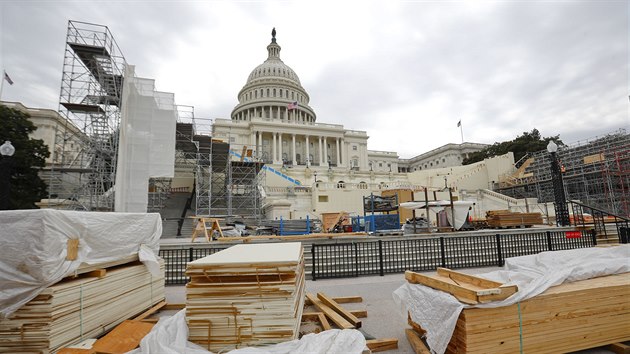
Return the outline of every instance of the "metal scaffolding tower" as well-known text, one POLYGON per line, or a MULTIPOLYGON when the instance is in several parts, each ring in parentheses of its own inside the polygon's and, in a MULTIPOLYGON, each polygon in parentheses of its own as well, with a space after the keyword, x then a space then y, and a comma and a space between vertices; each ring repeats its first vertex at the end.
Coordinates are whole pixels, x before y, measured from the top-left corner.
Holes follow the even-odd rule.
MULTIPOLYGON (((558 152, 567 200, 577 200, 583 203, 606 210, 614 214, 624 216, 630 216, 630 136, 623 128, 613 133, 568 146, 561 147, 558 152)), ((541 151, 529 155, 533 160, 525 170, 524 177, 516 180, 513 176, 499 183, 498 191, 507 195, 520 198, 527 197, 536 197, 541 202, 549 202, 554 200, 553 187, 551 175, 551 160, 547 151, 541 151)))
POLYGON ((59 103, 59 112, 65 119, 65 126, 57 127, 54 146, 52 150, 52 163, 49 173, 49 198, 69 200, 73 201, 70 207, 74 209, 95 210, 113 210, 114 200, 113 186, 115 181, 118 144, 118 128, 120 121, 120 106, 123 77, 126 61, 107 26, 74 21, 69 21, 68 25, 59 103))

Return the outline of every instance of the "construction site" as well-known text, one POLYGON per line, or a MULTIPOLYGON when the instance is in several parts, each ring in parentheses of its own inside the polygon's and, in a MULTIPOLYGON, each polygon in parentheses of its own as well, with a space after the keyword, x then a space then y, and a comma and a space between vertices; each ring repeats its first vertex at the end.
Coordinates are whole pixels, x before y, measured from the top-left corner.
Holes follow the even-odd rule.
POLYGON ((317 122, 307 102, 293 105, 288 91, 267 89, 261 110, 244 105, 261 82, 285 75, 290 88, 307 96, 292 70, 278 64, 280 48, 273 29, 268 59, 250 74, 230 123, 195 116, 195 106, 176 104, 175 94, 156 90, 155 80, 137 76, 135 66, 128 63, 108 27, 76 21, 68 21, 58 112, 62 123, 55 125, 50 159, 40 175, 48 184, 49 197, 38 203, 41 209, 0 211, 0 257, 4 265, 0 273, 0 353, 243 353, 251 346, 267 353, 487 353, 630 352, 630 135, 624 129, 586 141, 528 154, 517 162, 511 153, 470 165, 409 172, 375 169, 374 152, 362 151, 367 134, 317 122), (329 129, 331 136, 315 139, 307 129, 329 129), (294 131, 277 134, 290 121, 294 131), (352 150, 365 154, 355 159, 352 150))

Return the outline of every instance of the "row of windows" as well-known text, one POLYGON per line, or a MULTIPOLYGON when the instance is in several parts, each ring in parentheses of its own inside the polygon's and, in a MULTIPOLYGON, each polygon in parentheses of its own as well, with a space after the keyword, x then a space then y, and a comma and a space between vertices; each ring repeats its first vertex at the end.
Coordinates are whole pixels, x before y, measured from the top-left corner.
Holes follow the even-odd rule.
POLYGON ((300 94, 293 91, 289 92, 288 88, 284 90, 280 89, 272 88, 274 89, 267 88, 265 89, 258 89, 250 91, 245 94, 245 100, 249 101, 250 100, 259 98, 265 98, 274 97, 284 98, 288 99, 295 100, 301 103, 304 103, 304 97, 300 94))
POLYGON ((280 70, 279 67, 276 71, 276 68, 265 68, 261 69, 259 68, 256 72, 257 76, 259 76, 262 74, 274 74, 272 75, 278 74, 278 75, 282 74, 282 75, 287 77, 294 78, 293 76, 293 72, 289 71, 285 69, 280 70))

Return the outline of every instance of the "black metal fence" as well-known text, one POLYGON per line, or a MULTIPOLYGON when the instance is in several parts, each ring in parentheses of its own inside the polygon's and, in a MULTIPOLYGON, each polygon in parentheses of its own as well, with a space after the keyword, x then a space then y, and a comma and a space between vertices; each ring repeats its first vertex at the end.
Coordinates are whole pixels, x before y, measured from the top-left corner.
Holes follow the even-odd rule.
POLYGON ((187 284, 188 279, 185 275, 186 264, 195 260, 228 248, 228 246, 223 247, 195 248, 160 249, 159 254, 165 261, 165 285, 187 284))
POLYGON ((502 266, 505 258, 534 254, 546 251, 550 251, 592 247, 596 245, 596 233, 588 231, 574 231, 570 232, 558 231, 548 231, 537 233, 449 237, 400 240, 382 240, 361 242, 330 244, 313 244, 311 249, 312 279, 355 277, 366 275, 383 275, 387 273, 401 273, 407 270, 418 271, 434 270, 438 267, 461 268, 492 266, 502 266))

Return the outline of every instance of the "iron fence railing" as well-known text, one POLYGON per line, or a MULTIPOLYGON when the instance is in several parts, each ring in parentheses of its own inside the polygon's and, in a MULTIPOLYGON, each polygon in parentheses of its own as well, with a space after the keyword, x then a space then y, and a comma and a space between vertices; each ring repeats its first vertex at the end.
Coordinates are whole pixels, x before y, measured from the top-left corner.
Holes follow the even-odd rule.
POLYGON ((228 248, 228 246, 224 247, 193 248, 159 249, 159 255, 165 260, 165 284, 167 285, 186 284, 189 278, 185 276, 185 272, 187 263, 228 248))
POLYGON ((445 267, 454 269, 493 266, 502 266, 505 258, 534 254, 546 251, 550 251, 592 247, 597 244, 596 235, 590 231, 548 231, 539 233, 450 237, 441 237, 421 239, 397 240, 383 240, 360 242, 328 244, 313 244, 311 248, 311 275, 313 280, 331 278, 356 277, 366 275, 383 275, 387 273, 401 273, 407 270, 418 271, 434 270, 438 267, 445 267))

